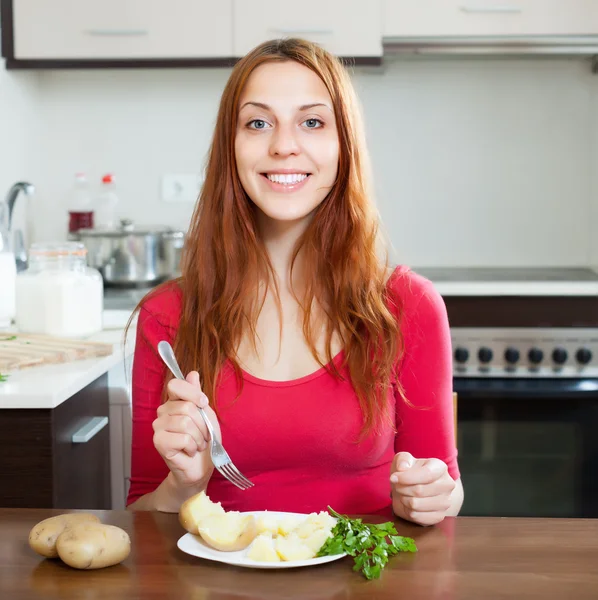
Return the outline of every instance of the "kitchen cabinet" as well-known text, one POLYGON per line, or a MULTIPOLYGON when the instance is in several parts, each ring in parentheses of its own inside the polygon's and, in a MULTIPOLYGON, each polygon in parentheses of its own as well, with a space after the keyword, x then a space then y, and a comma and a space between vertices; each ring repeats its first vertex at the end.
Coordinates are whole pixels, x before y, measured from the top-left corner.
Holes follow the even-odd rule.
POLYGON ((109 403, 107 374, 104 374, 65 401, 54 408, 20 408, 0 410, 0 506, 24 508, 90 509, 111 509, 109 403))
POLYGON ((383 0, 383 34, 385 38, 395 38, 406 37, 414 38, 464 36, 557 36, 590 35, 598 34, 598 3, 594 0, 383 0))
POLYGON ((234 57, 241 57, 258 44, 268 39, 284 37, 301 37, 318 43, 337 56, 354 58, 361 63, 366 63, 368 57, 375 63, 382 55, 382 7, 381 0, 366 1, 362 0, 305 0, 299 4, 274 0, 255 0, 251 2, 236 0, 234 6, 234 57))
POLYGON ((8 66, 31 66, 42 67, 49 62, 57 66, 157 66, 203 64, 208 65, 216 60, 218 65, 232 56, 232 0, 171 0, 167 3, 161 0, 70 0, 2 0, 3 55, 7 57, 8 66))

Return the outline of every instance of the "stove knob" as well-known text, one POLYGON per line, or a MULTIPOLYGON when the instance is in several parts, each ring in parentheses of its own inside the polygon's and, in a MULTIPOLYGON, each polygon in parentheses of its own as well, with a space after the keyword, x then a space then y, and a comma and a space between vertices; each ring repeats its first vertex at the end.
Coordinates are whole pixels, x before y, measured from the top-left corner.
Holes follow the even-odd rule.
POLYGON ((510 364, 514 364, 518 362, 520 358, 520 354, 519 350, 513 347, 508 347, 510 348, 507 348, 504 355, 505 357, 506 362, 510 364))
POLYGON ((529 362, 535 365, 540 364, 542 361, 544 357, 543 351, 538 348, 534 347, 529 350, 528 356, 529 362))
POLYGON ((586 365, 590 363, 592 359, 592 353, 589 349, 585 348, 580 348, 576 354, 576 358, 577 362, 583 365, 586 365))
POLYGON ((552 354, 552 358, 555 363, 559 365, 563 365, 568 359, 568 354, 565 348, 561 347, 556 347, 552 354))
POLYGON ((455 351, 454 358, 455 356, 455 361, 462 364, 467 362, 469 358, 469 352, 466 348, 460 347, 458 347, 455 351))
POLYGON ((488 363, 492 361, 493 357, 493 353, 491 349, 487 347, 483 347, 479 349, 478 355, 479 361, 483 363, 488 363))

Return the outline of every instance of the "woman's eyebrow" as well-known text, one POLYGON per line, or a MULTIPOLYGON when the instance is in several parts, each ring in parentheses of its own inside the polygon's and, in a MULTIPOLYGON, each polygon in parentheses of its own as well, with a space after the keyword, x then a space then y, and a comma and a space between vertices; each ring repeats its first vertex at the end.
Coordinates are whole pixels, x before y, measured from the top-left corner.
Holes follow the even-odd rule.
MULTIPOLYGON (((304 111, 309 110, 316 107, 324 107, 332 112, 332 109, 327 104, 323 103, 311 103, 303 105, 298 108, 299 111, 304 111)), ((250 101, 244 103, 239 110, 241 110, 247 106, 250 105, 260 108, 267 111, 272 112, 272 108, 268 105, 260 102, 250 101)))

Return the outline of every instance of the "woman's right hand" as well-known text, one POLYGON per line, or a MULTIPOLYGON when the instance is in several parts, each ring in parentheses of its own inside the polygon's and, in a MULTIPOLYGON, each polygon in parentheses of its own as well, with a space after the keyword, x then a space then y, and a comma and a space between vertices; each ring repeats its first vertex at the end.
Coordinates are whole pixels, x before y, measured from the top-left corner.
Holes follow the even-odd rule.
POLYGON ((210 435, 198 408, 203 407, 215 431, 217 438, 222 438, 215 412, 209 407, 207 398, 201 389, 198 372, 194 371, 187 374, 186 381, 172 378, 167 385, 168 400, 158 408, 157 417, 153 423, 154 435, 153 440, 156 448, 165 461, 178 485, 182 488, 206 487, 214 468, 210 457, 209 446, 210 435))

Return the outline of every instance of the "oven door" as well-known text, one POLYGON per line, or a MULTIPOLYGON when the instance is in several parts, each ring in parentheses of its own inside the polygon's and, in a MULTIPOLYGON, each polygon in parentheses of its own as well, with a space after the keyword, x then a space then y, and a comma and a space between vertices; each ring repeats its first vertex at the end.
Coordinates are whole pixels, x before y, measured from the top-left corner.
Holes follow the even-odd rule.
POLYGON ((563 517, 598 517, 598 379, 476 379, 455 377, 454 388, 458 395, 458 423, 457 434, 460 470, 466 498, 460 514, 472 516, 563 517))

